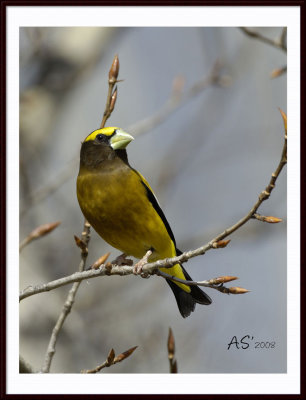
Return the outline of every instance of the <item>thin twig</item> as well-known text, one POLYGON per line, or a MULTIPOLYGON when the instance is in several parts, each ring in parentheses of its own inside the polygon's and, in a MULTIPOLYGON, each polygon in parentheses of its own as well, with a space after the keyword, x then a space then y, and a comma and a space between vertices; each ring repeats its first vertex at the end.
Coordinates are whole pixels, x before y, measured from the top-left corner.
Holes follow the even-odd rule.
POLYGON ((240 27, 240 30, 244 32, 245 34, 249 36, 257 39, 265 43, 282 50, 287 53, 286 38, 286 28, 282 29, 281 35, 279 39, 278 40, 274 40, 267 37, 256 31, 251 30, 248 28, 244 27, 240 27))
MULTIPOLYGON (((108 276, 112 275, 123 276, 134 274, 134 267, 126 265, 124 266, 113 265, 109 263, 100 266, 99 269, 92 269, 81 272, 77 272, 71 275, 43 284, 35 286, 29 286, 20 293, 19 300, 20 301, 26 298, 40 293, 47 292, 74 282, 81 282, 81 281, 103 276, 108 276)), ((198 249, 186 252, 180 256, 161 260, 153 263, 149 263, 144 266, 142 272, 149 275, 157 274, 166 278, 172 279, 180 282, 179 278, 175 279, 170 275, 158 271, 158 268, 170 268, 175 264, 179 262, 186 261, 190 258, 197 255, 192 255, 205 247, 204 253, 213 247, 210 242, 198 249)), ((183 281, 181 282, 189 285, 196 285, 208 287, 216 289, 210 280, 208 281, 202 281, 198 282, 192 281, 183 281)))
POLYGON ((184 93, 180 90, 173 90, 171 95, 164 105, 154 114, 148 117, 133 124, 127 128, 127 131, 132 133, 135 137, 148 132, 163 122, 173 113, 193 98, 198 95, 207 88, 211 86, 216 85, 223 86, 223 78, 220 74, 221 65, 220 62, 216 61, 208 75, 204 77, 195 83, 189 90, 184 93))
POLYGON ((239 287, 232 287, 228 288, 223 285, 223 283, 222 283, 217 284, 211 282, 215 280, 195 281, 187 281, 176 277, 165 273, 159 270, 158 269, 157 274, 157 275, 161 276, 166 279, 170 279, 173 281, 177 282, 182 283, 188 286, 198 286, 207 287, 218 290, 219 292, 229 294, 243 294, 249 292, 249 290, 239 287))
POLYGON ((119 72, 119 59, 117 55, 115 55, 112 65, 109 72, 108 86, 108 92, 106 104, 105 109, 102 120, 100 125, 100 129, 104 127, 107 120, 110 116, 114 108, 117 97, 117 89, 113 90, 116 83, 118 82, 117 79, 119 72))
POLYGON ((106 360, 103 363, 92 369, 85 370, 81 370, 81 373, 88 373, 88 374, 92 373, 96 373, 106 367, 109 367, 114 364, 112 363, 114 362, 115 354, 114 349, 111 349, 108 355, 106 360))
POLYGON ((280 42, 284 48, 286 48, 287 51, 287 27, 283 27, 280 37, 280 42))
POLYGON ((281 76, 287 72, 287 65, 284 66, 280 68, 277 68, 271 71, 273 72, 270 73, 270 77, 273 79, 281 76))
POLYGON ((111 349, 106 360, 104 362, 93 369, 86 370, 82 370, 81 373, 88 373, 88 374, 92 373, 96 373, 100 371, 104 368, 118 363, 129 357, 135 350, 138 346, 135 346, 122 353, 115 357, 115 353, 113 349, 111 349))
POLYGON ((60 223, 60 221, 56 221, 58 222, 44 224, 39 226, 36 228, 23 240, 22 241, 19 246, 19 252, 27 245, 34 240, 38 239, 48 234, 54 230, 60 223))
POLYGON ((35 372, 32 366, 21 356, 19 356, 19 373, 35 373, 35 372))
MULTIPOLYGON (((67 298, 64 304, 60 315, 53 329, 45 357, 44 363, 41 372, 45 373, 49 373, 52 360, 55 353, 55 348, 57 340, 58 335, 67 317, 71 310, 75 300, 75 297, 81 281, 79 281, 74 283, 68 294, 67 298)), ((85 220, 84 224, 84 228, 82 234, 82 240, 86 245, 86 249, 81 250, 81 261, 79 267, 79 272, 84 271, 88 254, 87 247, 90 240, 90 224, 85 220)))
POLYGON ((24 217, 31 207, 35 206, 58 190, 60 187, 70 179, 71 179, 77 168, 79 160, 79 156, 77 156, 70 161, 70 162, 66 164, 64 168, 44 186, 28 196, 26 196, 25 201, 27 205, 23 208, 21 210, 20 214, 20 218, 24 217))

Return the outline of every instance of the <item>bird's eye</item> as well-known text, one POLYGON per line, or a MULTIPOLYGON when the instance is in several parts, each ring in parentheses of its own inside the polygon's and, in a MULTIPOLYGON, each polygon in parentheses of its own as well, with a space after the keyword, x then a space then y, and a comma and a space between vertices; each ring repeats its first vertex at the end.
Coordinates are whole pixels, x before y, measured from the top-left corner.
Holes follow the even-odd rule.
POLYGON ((98 134, 96 137, 96 139, 100 142, 102 142, 104 140, 104 136, 102 134, 98 134))

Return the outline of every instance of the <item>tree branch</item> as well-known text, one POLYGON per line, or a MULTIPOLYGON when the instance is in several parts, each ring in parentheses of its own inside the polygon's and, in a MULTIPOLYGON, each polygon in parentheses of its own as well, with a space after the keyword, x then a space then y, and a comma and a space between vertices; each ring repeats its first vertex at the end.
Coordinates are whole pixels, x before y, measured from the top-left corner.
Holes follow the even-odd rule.
POLYGON ((207 287, 218 290, 219 292, 229 294, 243 294, 249 292, 249 290, 239 287, 232 287, 228 288, 224 286, 224 283, 227 282, 238 279, 237 277, 233 277, 229 276, 215 278, 210 280, 200 281, 187 281, 168 274, 162 271, 158 270, 156 274, 166 279, 169 279, 176 282, 182 283, 188 286, 198 286, 207 287))
POLYGON ((86 370, 82 370, 81 373, 96 373, 100 371, 104 368, 106 367, 110 367, 110 366, 120 362, 129 357, 135 350, 138 346, 135 346, 122 353, 117 356, 115 356, 115 350, 111 349, 108 355, 106 360, 103 363, 92 369, 86 370))
MULTIPOLYGON (((67 298, 63 306, 62 310, 54 327, 52 331, 45 357, 44 363, 42 367, 41 372, 45 373, 49 373, 52 360, 54 356, 55 352, 55 348, 57 340, 58 335, 67 317, 71 310, 74 303, 75 297, 81 281, 75 282, 74 283, 68 294, 67 298)), ((84 271, 88 254, 87 248, 90 238, 90 225, 85 219, 84 224, 84 228, 82 234, 82 241, 85 243, 86 247, 81 249, 81 261, 79 267, 79 272, 84 271)))
POLYGON ((279 39, 278 40, 274 40, 267 37, 256 31, 251 30, 248 28, 244 27, 240 27, 240 30, 249 36, 272 46, 280 49, 284 51, 285 52, 287 52, 286 37, 287 30, 286 27, 282 29, 282 31, 279 39))
POLYGON ((182 92, 183 86, 182 78, 176 77, 173 82, 173 90, 171 95, 164 105, 154 114, 133 124, 127 128, 127 132, 132 132, 135 137, 145 133, 151 130, 163 122, 173 113, 193 98, 209 87, 214 85, 225 86, 227 82, 226 77, 220 75, 221 66, 220 62, 216 61, 208 75, 198 81, 184 93, 182 92))
POLYGON ((21 356, 19 356, 19 373, 35 373, 35 372, 32 366, 21 356))
POLYGON ((100 129, 104 127, 107 120, 110 116, 114 108, 116 102, 117 96, 117 88, 113 89, 115 84, 118 82, 117 79, 119 72, 119 59, 117 55, 115 55, 109 73, 108 86, 109 84, 107 99, 105 109, 102 120, 100 125, 100 129))
POLYGON ((60 221, 53 223, 49 223, 41 225, 36 228, 23 240, 22 241, 19 246, 19 252, 21 252, 24 247, 34 240, 38 239, 48 234, 54 230, 60 223, 60 221))

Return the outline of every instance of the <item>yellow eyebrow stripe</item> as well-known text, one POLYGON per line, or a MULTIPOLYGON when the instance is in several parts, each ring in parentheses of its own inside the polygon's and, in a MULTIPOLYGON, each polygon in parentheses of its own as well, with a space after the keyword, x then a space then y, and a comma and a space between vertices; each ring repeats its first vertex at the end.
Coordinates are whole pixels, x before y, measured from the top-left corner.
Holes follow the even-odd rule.
POLYGON ((106 136, 111 136, 114 132, 116 129, 120 129, 117 127, 105 127, 107 128, 98 129, 89 134, 85 139, 84 142, 95 140, 97 134, 102 134, 106 136))

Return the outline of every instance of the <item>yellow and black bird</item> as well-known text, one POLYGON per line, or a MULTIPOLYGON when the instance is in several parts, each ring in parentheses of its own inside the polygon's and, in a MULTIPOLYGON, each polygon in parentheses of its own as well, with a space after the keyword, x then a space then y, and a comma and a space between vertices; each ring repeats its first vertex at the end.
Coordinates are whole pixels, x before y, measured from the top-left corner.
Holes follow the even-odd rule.
MULTIPOLYGON (((100 236, 112 246, 126 254, 141 259, 149 250, 153 251, 148 260, 154 261, 182 254, 177 248, 174 236, 167 220, 149 184, 141 174, 130 166, 125 148, 134 139, 131 135, 116 127, 108 127, 96 130, 87 136, 82 144, 80 154, 80 167, 77 182, 77 195, 80 207, 85 217, 100 236)), ((167 279, 176 299, 180 313, 185 318, 194 310, 196 303, 208 305, 212 303, 210 297, 197 286, 190 286, 167 279)), ((170 268, 160 269, 170 275, 185 280, 192 280, 180 263, 170 268)))

